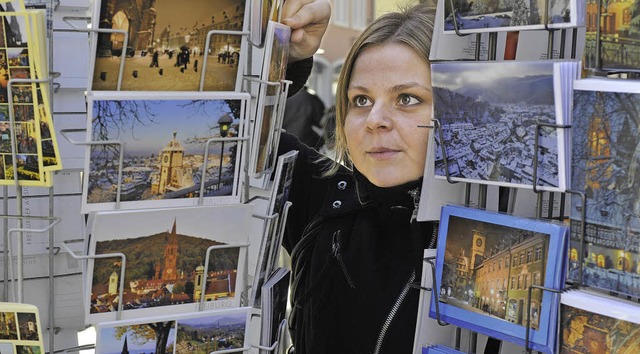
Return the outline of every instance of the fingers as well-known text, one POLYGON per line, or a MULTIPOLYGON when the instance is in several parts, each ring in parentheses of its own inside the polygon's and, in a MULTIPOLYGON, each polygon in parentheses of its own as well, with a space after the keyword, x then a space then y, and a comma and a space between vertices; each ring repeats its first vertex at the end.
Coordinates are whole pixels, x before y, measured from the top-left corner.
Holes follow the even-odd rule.
POLYGON ((291 27, 293 30, 307 26, 311 24, 328 23, 331 11, 330 4, 325 0, 289 0, 285 2, 285 6, 283 9, 283 23, 291 27))

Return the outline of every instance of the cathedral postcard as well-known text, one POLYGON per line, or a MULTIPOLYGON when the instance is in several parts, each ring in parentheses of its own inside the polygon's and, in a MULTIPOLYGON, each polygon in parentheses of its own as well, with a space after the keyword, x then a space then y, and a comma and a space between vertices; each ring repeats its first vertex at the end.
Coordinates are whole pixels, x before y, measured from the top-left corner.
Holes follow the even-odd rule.
POLYGON ((245 287, 247 247, 252 206, 245 204, 233 205, 153 209, 130 211, 109 211, 95 213, 89 245, 89 253, 92 257, 87 266, 88 290, 85 295, 85 323, 92 324, 107 321, 189 312, 201 310, 233 308, 240 306, 240 296, 245 287))
POLYGON ((182 0, 149 0, 141 1, 101 0, 94 5, 91 52, 94 58, 90 62, 89 89, 97 91, 113 90, 140 91, 238 91, 242 84, 241 80, 247 49, 247 37, 244 32, 249 25, 249 13, 246 9, 247 0, 191 0, 186 2, 182 0))
POLYGON ((119 93, 93 92, 88 98, 88 141, 86 151, 82 212, 86 213, 91 211, 230 203, 239 203, 243 172, 242 163, 246 119, 246 107, 249 97, 246 93, 224 93, 209 92, 193 93, 179 92, 154 94, 135 92, 128 93, 126 98, 119 93))
POLYGON ((640 161, 640 86, 634 81, 590 78, 576 81, 573 99, 572 143, 571 154, 571 188, 584 193, 585 205, 577 194, 572 197, 571 217, 572 221, 572 246, 570 252, 570 277, 574 280, 579 280, 582 271, 582 284, 635 297, 640 297, 640 161), (583 221, 586 225, 583 236, 579 231, 583 221), (584 247, 580 247, 581 239, 584 247))

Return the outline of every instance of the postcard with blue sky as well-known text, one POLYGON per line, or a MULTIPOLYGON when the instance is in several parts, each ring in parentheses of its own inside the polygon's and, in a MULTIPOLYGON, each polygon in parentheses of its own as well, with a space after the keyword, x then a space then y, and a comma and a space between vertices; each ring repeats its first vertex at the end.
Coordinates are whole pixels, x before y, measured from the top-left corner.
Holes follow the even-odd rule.
POLYGON ((239 200, 243 155, 243 137, 246 132, 245 106, 250 95, 239 93, 167 93, 163 95, 143 93, 129 93, 125 99, 122 95, 96 92, 89 96, 88 127, 91 139, 86 148, 86 172, 84 176, 83 212, 114 209, 119 195, 119 208, 126 209, 145 207, 157 207, 197 205, 202 197, 204 204, 235 202, 239 200))
MULTIPOLYGON (((549 354, 554 353, 559 299, 557 294, 534 289, 529 303, 529 290, 531 286, 543 286, 547 288, 560 289, 564 286, 564 256, 569 232, 566 226, 536 219, 523 218, 478 209, 447 205, 443 207, 440 225, 436 261, 436 294, 440 320, 523 346, 525 341, 527 325, 530 329, 530 339, 533 349, 549 354)), ((429 316, 436 319, 436 301, 431 301, 429 316)))
POLYGON ((249 347, 249 337, 248 328, 250 312, 250 308, 245 307, 232 309, 186 313, 179 315, 160 315, 132 320, 99 323, 96 327, 96 354, 145 353, 167 354, 172 353, 222 353, 246 351, 249 347))
POLYGON ((435 135, 435 175, 444 178, 448 174, 453 180, 532 189, 534 182, 540 189, 564 191, 567 183, 566 163, 566 131, 558 128, 541 128, 539 136, 536 135, 536 126, 540 124, 561 125, 565 123, 566 118, 561 109, 564 97, 558 84, 554 82, 554 76, 561 76, 561 68, 556 66, 553 61, 518 62, 506 61, 502 62, 464 62, 432 64, 432 72, 434 117, 441 124, 435 135), (533 167, 537 156, 537 170, 533 167), (534 151, 537 142, 539 151, 534 151))

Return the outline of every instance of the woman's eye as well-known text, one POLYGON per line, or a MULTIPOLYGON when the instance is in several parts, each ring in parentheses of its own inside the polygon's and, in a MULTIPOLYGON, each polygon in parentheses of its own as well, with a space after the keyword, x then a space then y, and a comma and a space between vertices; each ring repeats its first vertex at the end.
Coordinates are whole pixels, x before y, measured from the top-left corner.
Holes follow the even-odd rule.
POLYGON ((399 103, 402 105, 412 105, 416 104, 420 102, 420 100, 415 97, 411 95, 406 94, 402 94, 399 99, 399 103))
POLYGON ((356 96, 353 101, 356 107, 360 107, 369 106, 370 104, 370 100, 365 96, 356 96))

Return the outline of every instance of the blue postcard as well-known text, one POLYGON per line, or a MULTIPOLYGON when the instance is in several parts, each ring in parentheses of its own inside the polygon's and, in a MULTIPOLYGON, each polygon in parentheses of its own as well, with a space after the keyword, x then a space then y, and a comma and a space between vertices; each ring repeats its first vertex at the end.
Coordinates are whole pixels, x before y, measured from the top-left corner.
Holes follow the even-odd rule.
MULTIPOLYGON (((563 225, 535 219, 531 219, 464 207, 447 205, 443 207, 440 225, 436 261, 436 295, 440 319, 451 324, 524 346, 528 324, 530 329, 530 348, 549 354, 554 353, 559 299, 556 293, 534 289, 528 302, 529 288, 533 285, 561 290, 564 283, 564 264, 566 245, 568 237, 568 228, 563 225)), ((431 301, 429 317, 436 318, 436 301, 431 301)))

